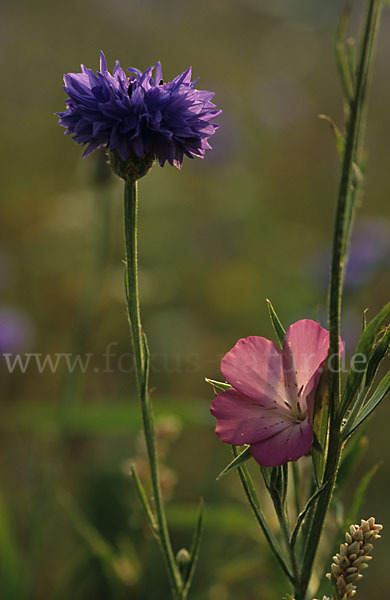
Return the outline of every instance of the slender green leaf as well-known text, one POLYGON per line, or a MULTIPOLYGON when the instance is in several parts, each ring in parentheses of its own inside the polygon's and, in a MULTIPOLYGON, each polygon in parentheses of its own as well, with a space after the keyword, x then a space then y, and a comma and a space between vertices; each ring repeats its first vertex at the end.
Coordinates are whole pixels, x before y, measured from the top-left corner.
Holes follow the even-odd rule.
POLYGON ((346 41, 346 49, 345 51, 348 62, 350 77, 353 87, 355 87, 356 83, 357 64, 356 47, 356 43, 354 37, 348 37, 346 41))
POLYGON ((190 555, 191 559, 188 569, 186 578, 184 582, 184 594, 183 599, 186 598, 190 589, 196 568, 199 556, 200 546, 201 541, 202 537, 204 520, 204 505, 203 500, 201 500, 199 510, 199 514, 196 527, 194 534, 190 551, 190 555))
POLYGON ((155 537, 159 538, 159 532, 157 522, 154 515, 147 498, 146 493, 142 484, 136 472, 134 465, 132 463, 131 468, 131 473, 134 480, 139 499, 143 507, 148 520, 150 526, 155 537))
POLYGON ((293 553, 295 546, 298 536, 301 527, 308 512, 313 504, 326 488, 330 482, 328 481, 322 485, 309 499, 305 507, 298 516, 297 521, 291 536, 290 546, 293 553))
POLYGON ((282 348, 286 332, 280 320, 277 315, 275 310, 270 300, 266 299, 267 304, 269 313, 270 319, 277 337, 279 347, 282 348))
POLYGON ((336 33, 335 49, 337 65, 344 95, 348 103, 351 101, 354 95, 354 86, 351 77, 348 62, 348 58, 345 51, 344 40, 349 19, 351 7, 349 2, 346 2, 340 17, 336 33))
POLYGON ((368 363, 366 377, 366 387, 369 387, 374 379, 381 362, 385 358, 388 353, 390 349, 390 327, 387 327, 379 340, 376 344, 373 351, 372 355, 368 363))
POLYGON ((274 467, 265 467, 261 466, 260 469, 261 472, 266 486, 268 490, 270 489, 271 481, 271 480, 273 473, 274 467))
POLYGON ((351 435, 370 415, 375 409, 378 405, 389 392, 390 390, 390 370, 379 384, 377 388, 368 401, 364 405, 362 409, 358 414, 355 420, 351 425, 348 431, 346 431, 345 435, 351 435))
POLYGON ((294 494, 294 500, 296 512, 298 516, 301 511, 301 497, 302 493, 301 486, 301 481, 299 465, 297 461, 294 461, 290 463, 293 476, 294 494))
POLYGON ((363 332, 366 328, 367 324, 367 318, 368 308, 364 309, 362 317, 362 330, 363 332))
POLYGON ((244 450, 228 464, 218 476, 217 481, 223 477, 233 470, 240 466, 252 457, 250 450, 250 446, 246 446, 244 450))
POLYGON ((342 160, 344 153, 345 146, 345 142, 344 138, 339 129, 331 117, 325 114, 318 114, 318 118, 327 122, 330 126, 335 138, 336 147, 340 160, 342 160))
POLYGON ((366 369, 359 368, 357 369, 352 366, 347 379, 346 385, 344 390, 340 407, 340 416, 344 417, 346 412, 352 403, 359 389, 367 370, 367 365, 369 364, 377 337, 383 327, 388 325, 390 320, 390 301, 382 309, 367 325, 362 334, 355 353, 356 360, 360 359, 361 364, 361 357, 365 357, 366 361, 366 369))
POLYGON ((215 389, 223 390, 223 391, 231 388, 232 387, 230 384, 223 382, 221 382, 207 378, 205 378, 205 381, 208 383, 215 389))
MULTIPOLYGON (((269 545, 284 572, 292 583, 294 582, 294 578, 287 563, 280 547, 262 511, 259 499, 253 481, 245 463, 238 468, 239 476, 244 490, 255 517, 266 538, 269 545)), ((238 457, 238 451, 236 447, 232 446, 233 456, 238 457)))

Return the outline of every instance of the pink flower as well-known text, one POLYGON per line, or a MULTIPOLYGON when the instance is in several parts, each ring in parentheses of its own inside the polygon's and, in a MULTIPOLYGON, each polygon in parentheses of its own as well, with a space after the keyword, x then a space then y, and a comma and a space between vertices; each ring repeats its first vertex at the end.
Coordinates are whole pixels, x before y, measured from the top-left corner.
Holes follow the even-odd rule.
POLYGON ((289 461, 295 461, 308 452, 313 442, 313 430, 311 424, 315 394, 321 371, 327 357, 329 344, 329 333, 316 322, 309 320, 300 320, 290 326, 286 333, 282 352, 272 342, 262 337, 252 336, 239 340, 233 348, 222 359, 221 368, 223 375, 232 388, 217 394, 211 405, 211 413, 217 418, 216 433, 223 442, 238 446, 249 444, 254 458, 262 466, 279 466, 289 461))

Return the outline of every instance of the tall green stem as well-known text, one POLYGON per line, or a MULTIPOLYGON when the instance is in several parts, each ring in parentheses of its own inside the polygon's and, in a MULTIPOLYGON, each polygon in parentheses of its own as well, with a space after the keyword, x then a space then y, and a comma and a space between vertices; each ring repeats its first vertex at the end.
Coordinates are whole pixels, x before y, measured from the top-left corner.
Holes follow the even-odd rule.
POLYGON ((329 320, 330 342, 329 355, 332 359, 329 384, 330 398, 329 443, 323 482, 330 482, 320 497, 316 506, 304 554, 299 588, 296 592, 296 600, 304 600, 309 582, 318 545, 333 492, 342 449, 340 430, 342 415, 339 409, 341 390, 341 359, 339 346, 343 279, 345 261, 347 250, 354 195, 352 191, 356 156, 358 152, 362 128, 362 117, 376 31, 380 13, 381 0, 370 0, 354 95, 351 101, 350 114, 348 125, 334 226, 329 297, 329 320))
POLYGON ((139 301, 138 274, 137 224, 138 212, 138 191, 136 182, 126 181, 125 186, 124 209, 124 221, 126 252, 126 295, 135 365, 137 388, 141 406, 145 438, 148 456, 158 530, 157 535, 168 575, 173 599, 178 600, 184 599, 183 584, 175 559, 170 539, 159 479, 158 462, 155 435, 153 413, 149 395, 148 369, 149 357, 145 334, 142 330, 139 301))

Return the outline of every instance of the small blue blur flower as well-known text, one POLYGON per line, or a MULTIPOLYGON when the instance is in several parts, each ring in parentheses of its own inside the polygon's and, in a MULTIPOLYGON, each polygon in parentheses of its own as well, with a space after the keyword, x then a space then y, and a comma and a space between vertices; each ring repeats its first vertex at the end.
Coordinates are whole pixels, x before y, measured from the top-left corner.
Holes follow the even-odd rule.
POLYGON ((116 153, 123 162, 134 156, 140 159, 149 158, 157 159, 162 167, 166 161, 180 169, 184 156, 203 158, 206 150, 211 149, 207 139, 214 134, 218 125, 211 122, 221 113, 211 101, 214 93, 195 89, 196 81, 191 82, 191 67, 170 82, 163 82, 160 62, 143 72, 133 68, 128 69, 130 76, 128 77, 117 60, 112 74, 108 71, 104 53, 100 52, 100 71, 95 73, 81 64, 82 73, 69 73, 64 76, 64 89, 67 94, 67 108, 64 112, 58 113, 60 125, 66 128, 66 134, 70 134, 77 143, 87 146, 83 156, 87 156, 97 148, 104 147, 116 153))
POLYGON ((0 354, 5 353, 14 353, 22 351, 29 345, 33 333, 31 323, 25 315, 16 309, 11 307, 2 306, 0 309, 0 354))

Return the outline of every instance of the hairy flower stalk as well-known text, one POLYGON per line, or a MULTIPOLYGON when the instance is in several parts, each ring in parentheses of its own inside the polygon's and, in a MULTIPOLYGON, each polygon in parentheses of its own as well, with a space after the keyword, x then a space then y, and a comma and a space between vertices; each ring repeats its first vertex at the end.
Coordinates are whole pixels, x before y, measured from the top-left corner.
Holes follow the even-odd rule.
POLYGON ((137 182, 125 182, 124 220, 125 228, 126 258, 126 294, 131 335, 136 368, 136 377, 138 392, 140 398, 146 444, 149 462, 157 524, 155 529, 162 552, 171 587, 173 598, 181 598, 182 582, 179 570, 176 563, 167 525, 160 482, 157 454, 153 413, 149 395, 149 380, 148 350, 145 336, 142 329, 139 302, 138 279, 138 256, 137 243, 138 199, 137 182))
POLYGON ((356 584, 363 576, 362 571, 368 567, 368 563, 373 557, 369 555, 373 548, 372 542, 380 537, 379 532, 383 529, 382 525, 374 523, 376 518, 372 517, 366 521, 361 520, 361 525, 351 525, 350 531, 345 534, 346 543, 341 544, 339 553, 333 557, 334 561, 331 566, 331 573, 326 575, 330 580, 334 579, 341 600, 348 600, 356 594, 356 584))

